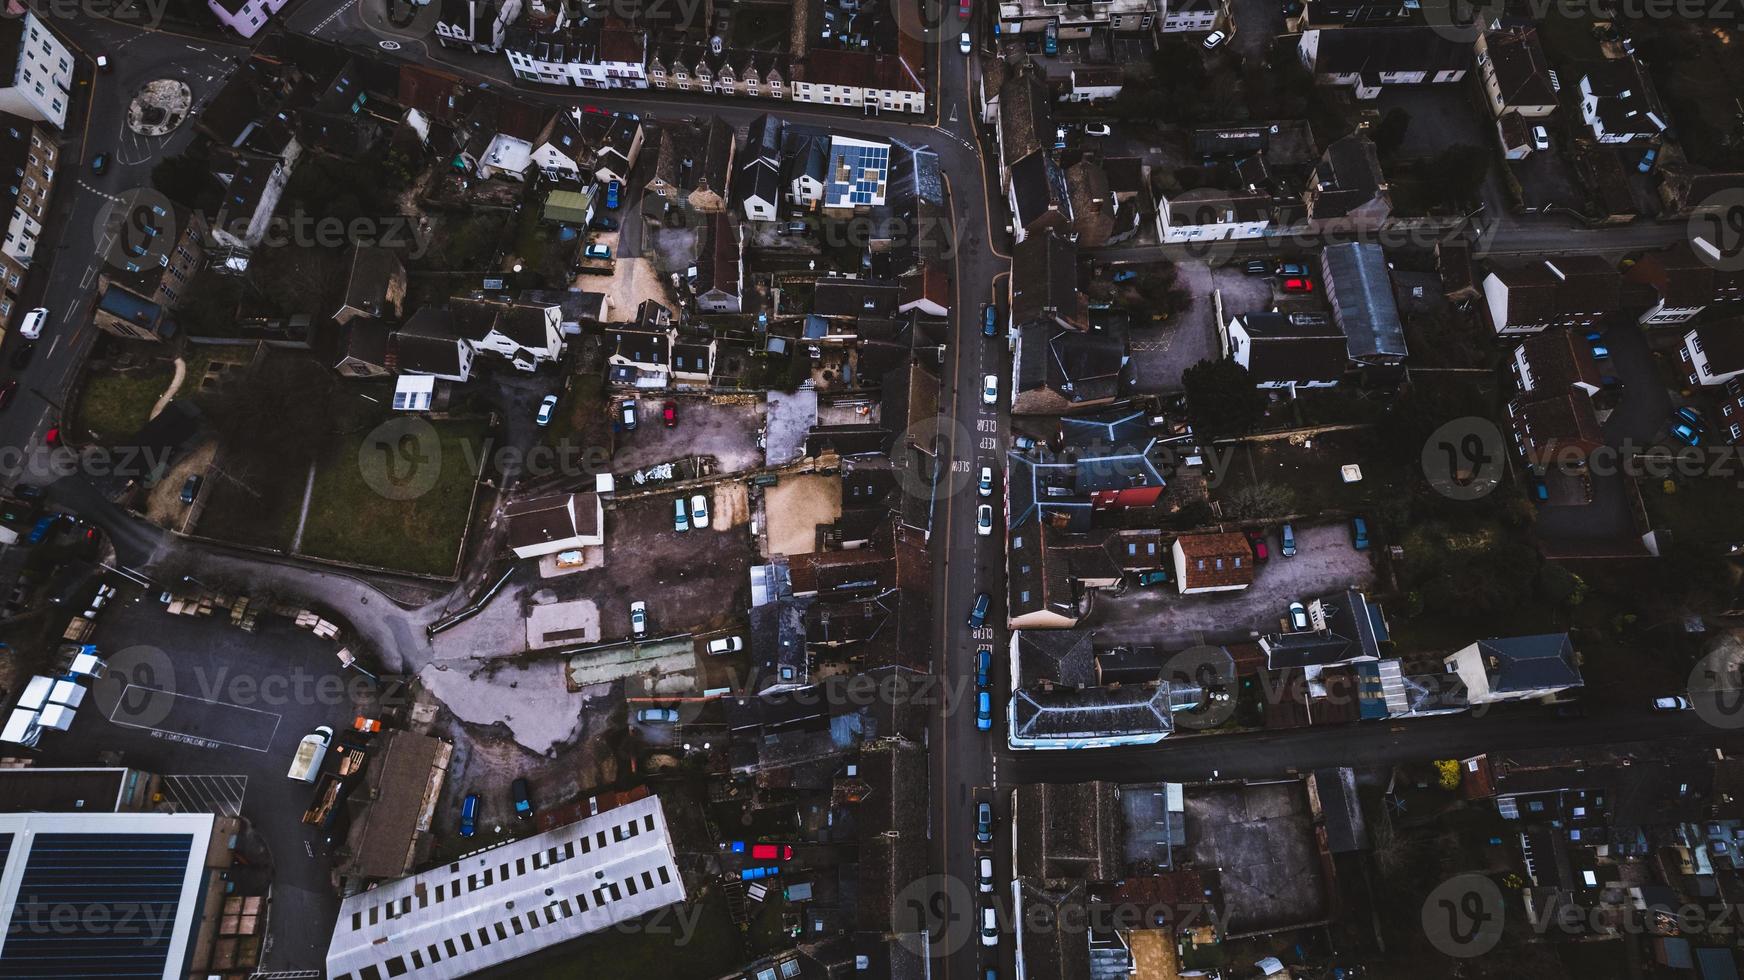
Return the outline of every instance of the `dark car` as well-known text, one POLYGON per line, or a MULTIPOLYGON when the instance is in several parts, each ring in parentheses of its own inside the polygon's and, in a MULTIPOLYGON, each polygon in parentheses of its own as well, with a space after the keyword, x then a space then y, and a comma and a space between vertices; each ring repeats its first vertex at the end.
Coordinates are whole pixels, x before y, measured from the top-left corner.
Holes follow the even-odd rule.
POLYGON ((977 802, 976 817, 977 830, 976 835, 976 841, 978 845, 986 846, 991 844, 993 835, 993 811, 990 803, 985 801, 977 802))
POLYGON ((10 380, 0 386, 0 411, 8 408, 15 396, 17 388, 17 380, 10 380))
POLYGON ((968 618, 968 626, 972 629, 979 629, 985 625, 990 603, 990 594, 984 592, 977 595, 971 612, 968 618))
POLYGON ((10 361, 11 366, 15 369, 21 369, 28 365, 34 355, 35 343, 25 343, 18 347, 14 352, 10 361))
POLYGON ((109 157, 107 153, 98 153, 92 159, 90 164, 93 175, 101 176, 107 171, 109 162, 109 157))
POLYGON ((203 477, 199 474, 189 475, 181 490, 180 499, 184 505, 191 505, 197 497, 203 482, 203 477))
POLYGON ((600 216, 593 219, 591 226, 597 230, 608 231, 612 231, 618 229, 618 222, 614 219, 608 216, 600 216))
POLYGON ((983 648, 978 650, 976 660, 976 687, 984 689, 989 687, 992 654, 991 650, 983 648))
POLYGON ((983 336, 990 338, 996 337, 998 332, 997 327, 998 310, 996 306, 989 304, 984 307, 983 314, 983 336))
POLYGON ((479 803, 479 794, 473 793, 466 796, 463 801, 460 814, 460 834, 464 837, 470 837, 474 835, 476 830, 476 820, 479 803))
POLYGON ((531 803, 528 782, 523 778, 517 778, 512 782, 511 793, 514 811, 517 819, 530 819, 533 815, 534 809, 531 803))
POLYGON ((1271 271, 1267 261, 1260 259, 1253 259, 1246 262, 1245 269, 1246 273, 1252 275, 1268 275, 1271 271))

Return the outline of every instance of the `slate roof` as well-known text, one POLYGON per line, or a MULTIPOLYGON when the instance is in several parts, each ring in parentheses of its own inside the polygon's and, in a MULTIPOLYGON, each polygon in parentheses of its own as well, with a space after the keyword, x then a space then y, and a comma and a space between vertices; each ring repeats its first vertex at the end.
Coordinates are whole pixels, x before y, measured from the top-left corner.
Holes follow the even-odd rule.
POLYGON ((1359 659, 1376 659, 1382 655, 1381 643, 1389 641, 1390 634, 1380 606, 1369 602, 1365 594, 1358 589, 1348 589, 1344 592, 1315 600, 1312 610, 1324 624, 1324 628, 1315 629, 1315 618, 1311 618, 1310 630, 1261 636, 1260 646, 1267 656, 1268 668, 1275 670, 1347 663, 1359 659))
POLYGON ((1119 786, 1108 781, 1073 783, 1040 783, 1015 789, 1013 826, 1017 829, 1016 872, 1023 877, 1050 884, 1119 879, 1123 871, 1123 818, 1119 786))
POLYGON ((1056 690, 1020 690, 1014 693, 1013 736, 1030 739, 1159 734, 1165 735, 1173 731, 1169 685, 1164 683, 1153 689, 1140 686, 1125 686, 1118 688, 1094 688, 1082 691, 1056 690))
POLYGON ((1383 177, 1375 144, 1365 136, 1350 134, 1331 143, 1317 164, 1312 177, 1314 192, 1309 197, 1310 216, 1317 219, 1342 217, 1375 199, 1383 190, 1383 177))
POLYGON ((1506 106, 1556 105, 1559 100, 1549 81, 1549 66, 1535 23, 1511 23, 1484 32, 1487 53, 1498 88, 1506 106))
POLYGON ((1346 336, 1329 316, 1318 314, 1287 314, 1274 312, 1248 313, 1239 318, 1249 338, 1248 366, 1249 374, 1255 382, 1293 382, 1300 384, 1337 381, 1343 377, 1348 361, 1346 336))
POLYGON ((1011 315, 1014 323, 1021 327, 1043 320, 1058 320, 1082 329, 1088 326, 1088 300, 1077 289, 1077 249, 1070 240, 1051 233, 1028 237, 1013 250, 1011 315))
POLYGON ((547 544, 577 536, 592 536, 598 534, 596 495, 589 492, 510 500, 505 506, 504 513, 508 523, 508 544, 511 549, 547 544))
POLYGON ((1744 320, 1734 319, 1709 322, 1695 328, 1694 332, 1705 356, 1710 374, 1721 375, 1744 371, 1744 320))
POLYGON ((1480 640, 1477 645, 1492 692, 1531 690, 1548 687, 1580 685, 1583 681, 1574 664, 1574 648, 1567 632, 1480 640))
POLYGON ((1347 337, 1347 352, 1352 360, 1362 361, 1373 358, 1403 358, 1407 353, 1404 332, 1394 295, 1383 249, 1377 243, 1347 242, 1326 247, 1322 254, 1323 289, 1336 321, 1347 337))
POLYGON ((1435 72, 1470 69, 1473 57, 1470 43, 1427 26, 1405 27, 1353 27, 1318 31, 1318 47, 1314 70, 1321 74, 1359 74, 1368 73, 1435 72))
POLYGON ((1528 364, 1533 392, 1555 393, 1577 382, 1596 390, 1603 380, 1589 346, 1573 330, 1549 330, 1524 338, 1519 349, 1528 364))
POLYGON ((1603 444, 1603 433, 1593 408, 1590 395, 1583 389, 1570 388, 1537 397, 1517 396, 1510 405, 1514 428, 1521 438, 1525 451, 1535 463, 1549 463, 1559 450, 1565 448, 1582 452, 1591 452, 1603 444))

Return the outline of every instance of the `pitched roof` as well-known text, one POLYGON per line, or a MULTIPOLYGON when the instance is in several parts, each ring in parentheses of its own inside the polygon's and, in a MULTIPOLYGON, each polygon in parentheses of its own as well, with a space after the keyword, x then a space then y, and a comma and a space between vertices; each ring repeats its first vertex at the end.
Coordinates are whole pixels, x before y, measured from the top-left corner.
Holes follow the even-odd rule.
POLYGON ((1572 330, 1550 330, 1525 338, 1520 347, 1520 353, 1527 362, 1532 392, 1554 392, 1579 383, 1596 390, 1601 384, 1601 376, 1589 346, 1572 330))
POLYGON ((1110 782, 1095 781, 1078 783, 1043 783, 1021 786, 1014 791, 1014 822, 1018 835, 1015 849, 1018 875, 1046 883, 1065 883, 1119 879, 1123 871, 1123 835, 1119 785, 1110 782))
POLYGON ((1384 194, 1384 182, 1375 144, 1365 136, 1350 134, 1331 143, 1316 165, 1313 176, 1313 192, 1309 197, 1310 217, 1322 219, 1342 217, 1384 194))
POLYGON ((1347 338, 1347 351, 1353 361, 1376 357, 1404 357, 1407 353, 1403 328, 1398 311, 1384 252, 1380 245, 1362 242, 1348 242, 1329 246, 1322 253, 1323 287, 1335 319, 1347 338))
POLYGON ((1077 288, 1077 250, 1071 240, 1050 232, 1042 235, 1032 236, 1017 244, 1013 250, 1011 315, 1014 323, 1021 327, 1039 321, 1058 321, 1083 329, 1088 327, 1088 300, 1077 288))
POLYGON ((1708 322, 1697 327, 1694 331, 1702 352, 1705 356, 1709 373, 1713 375, 1724 375, 1744 370, 1744 319, 1732 318, 1725 320, 1708 322))
POLYGON ((1592 451, 1603 445, 1603 433, 1593 408, 1590 395, 1583 389, 1573 387, 1538 397, 1517 396, 1510 405, 1513 426, 1520 437, 1526 454, 1536 463, 1548 463, 1564 448, 1584 453, 1592 451))
POLYGON ((1354 27, 1306 32, 1316 35, 1318 45, 1314 68, 1320 74, 1347 74, 1413 72, 1435 72, 1469 69, 1472 59, 1471 45, 1445 33, 1426 26, 1404 27, 1354 27))
POLYGON ((503 509, 508 523, 508 544, 511 549, 543 545, 579 536, 591 536, 599 534, 597 496, 591 492, 586 492, 510 500, 503 509))
POLYGON ((1549 64, 1540 40, 1536 24, 1525 21, 1491 28, 1483 32, 1483 40, 1499 91, 1506 106, 1555 105, 1559 101, 1549 79, 1549 64))
POLYGON ((1567 632, 1480 640, 1477 645, 1492 692, 1541 689, 1547 687, 1578 685, 1582 683, 1581 675, 1574 665, 1574 650, 1567 632))
POLYGON ((1274 670, 1346 663, 1362 658, 1373 659, 1381 655, 1381 644, 1391 638, 1380 605, 1369 602, 1365 594, 1358 589, 1348 589, 1342 593, 1316 599, 1310 605, 1310 628, 1305 631, 1269 634, 1261 637, 1260 646, 1267 656, 1267 666, 1274 670))
POLYGON ((1185 559, 1185 569, 1181 584, 1182 589, 1196 589, 1251 584, 1254 576, 1253 551, 1245 536, 1235 532, 1182 534, 1175 540, 1185 559))
POLYGON ((1344 332, 1327 316, 1320 314, 1262 312, 1247 314, 1239 318, 1249 338, 1247 365, 1250 376, 1255 382, 1294 382, 1298 384, 1336 381, 1343 377, 1348 363, 1347 344, 1344 332))

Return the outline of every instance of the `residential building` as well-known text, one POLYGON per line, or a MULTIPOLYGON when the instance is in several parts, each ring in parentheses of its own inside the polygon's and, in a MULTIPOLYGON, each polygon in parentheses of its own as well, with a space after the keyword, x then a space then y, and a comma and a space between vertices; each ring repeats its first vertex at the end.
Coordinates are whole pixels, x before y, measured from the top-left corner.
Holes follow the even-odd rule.
POLYGON ((744 245, 741 226, 734 217, 724 212, 718 212, 708 216, 704 232, 699 238, 695 280, 692 286, 698 308, 708 313, 738 313, 743 311, 744 267, 744 245))
POLYGON ((720 48, 689 42, 665 44, 650 50, 647 66, 648 84, 654 88, 705 93, 737 94, 780 101, 794 96, 794 65, 786 53, 750 51, 720 48))
POLYGON ((1227 0, 1164 0, 1161 20, 1157 23, 1160 34, 1201 34, 1213 30, 1221 22, 1227 22, 1231 19, 1227 0))
POLYGON ((223 26, 235 32, 244 38, 253 38, 267 22, 287 4, 290 0, 207 0, 207 5, 223 26))
POLYGON ((508 545, 518 559, 528 559, 580 548, 603 546, 605 539, 603 505, 597 492, 555 494, 554 495, 510 500, 504 507, 508 545))
MULTIPOLYGON (((895 54, 842 50, 817 50, 793 68, 791 91, 792 101, 858 108, 874 105, 882 110, 921 113, 926 107, 926 89, 921 77, 925 56, 919 51, 895 54)), ((922 35, 918 30, 912 36, 901 34, 900 40, 920 46, 922 35)), ((897 4, 894 9, 901 15, 909 11, 911 5, 897 4)), ((919 18, 919 7, 914 7, 912 16, 919 18)))
POLYGON ((414 974, 436 980, 469 976, 563 942, 621 924, 688 899, 660 797, 646 795, 564 826, 486 849, 419 874, 350 895, 342 903, 327 954, 326 973, 335 980, 414 974))
POLYGON ((1508 403, 1510 425, 1517 445, 1530 465, 1539 470, 1553 468, 1578 473, 1585 468, 1587 459, 1604 444, 1602 429, 1589 393, 1579 386, 1571 385, 1564 389, 1517 396, 1508 403))
POLYGON ((735 144, 732 131, 719 117, 712 117, 706 122, 661 127, 653 178, 646 185, 646 191, 687 205, 695 211, 710 213, 724 211, 729 203, 732 166, 735 144))
POLYGON ((357 318, 398 319, 405 296, 407 283, 405 268, 392 248, 356 244, 351 251, 348 273, 341 306, 332 316, 339 324, 346 324, 357 318))
POLYGON ((1049 23, 1055 23, 1058 37, 1062 39, 1078 39, 1090 37, 1092 33, 1101 30, 1127 34, 1152 31, 1163 4, 1158 0, 1092 0, 1083 4, 1066 6, 1048 3, 1044 0, 1004 0, 998 4, 998 16, 1002 35, 1043 33, 1049 23))
MULTIPOLYGON (((1095 675, 1100 658, 1093 644, 1093 630, 1013 630, 1008 651, 1014 682, 1008 709, 1008 746, 1018 750, 1065 750, 1155 744, 1174 732, 1174 712, 1196 706, 1202 694, 1196 688, 1178 685, 1163 675, 1160 659, 1150 682, 1103 685, 1095 675)), ((1074 823, 1085 811, 1068 808, 1058 813, 1062 826, 1074 823)), ((1018 853, 1031 855, 1026 861, 1040 856, 1020 840, 1018 853)), ((1042 862, 1064 873, 1066 863, 1042 862)), ((1026 785, 1020 792, 1041 788, 1026 785)), ((1073 784, 1081 787, 1105 784, 1073 784)))
POLYGON ((1119 96, 1124 86, 1124 74, 1117 66, 1078 66, 1071 70, 1064 100, 1072 102, 1099 102, 1113 99, 1119 96))
POLYGON ((159 340, 174 333, 176 327, 170 313, 188 299, 185 290, 205 261, 206 224, 200 213, 172 205, 157 204, 144 197, 133 199, 124 214, 119 209, 111 214, 111 227, 116 229, 106 268, 98 276, 99 299, 92 318, 96 326, 106 332, 136 340, 159 340))
POLYGON ((391 376, 389 349, 393 331, 385 322, 368 317, 356 317, 348 320, 335 335, 336 347, 331 362, 335 373, 346 378, 374 379, 391 376))
POLYGON ((1177 537, 1172 547, 1174 575, 1179 592, 1184 595, 1241 590, 1251 585, 1254 576, 1253 551, 1245 536, 1236 532, 1183 534, 1177 537))
POLYGON ((1377 230, 1391 213, 1391 199, 1381 168, 1374 143, 1365 136, 1351 134, 1331 143, 1317 164, 1302 194, 1302 200, 1310 223, 1320 233, 1377 230))
POLYGON ((734 202, 742 211, 747 221, 772 221, 776 219, 781 196, 782 143, 780 121, 765 114, 752 122, 744 153, 738 165, 733 197, 734 202))
POLYGON ((1483 293, 1493 329, 1501 336, 1538 332, 1552 327, 1587 328, 1596 325, 1604 316, 1618 309, 1620 279, 1614 267, 1596 255, 1576 255, 1537 260, 1520 265, 1496 265, 1483 281, 1483 293))
POLYGON ((1013 329, 1036 323, 1046 323, 1059 328, 1081 332, 1089 329, 1088 298, 1078 289, 1077 250, 1074 243, 1056 233, 1029 238, 1014 249, 1008 308, 1013 329))
POLYGON ((1479 705, 1546 698, 1583 685, 1569 633, 1556 633, 1480 640, 1448 656, 1445 661, 1447 672, 1457 674, 1466 689, 1466 697, 1470 704, 1479 705))
POLYGON ((647 32, 593 23, 579 23, 554 32, 537 31, 529 27, 509 27, 502 44, 511 69, 518 78, 538 83, 596 89, 647 88, 647 32))
POLYGON ((1348 359, 1359 368, 1393 368, 1402 364, 1407 355, 1404 331, 1393 289, 1391 276, 1383 249, 1380 245, 1366 242, 1348 242, 1325 247, 1321 256, 1322 288, 1335 322, 1345 335, 1348 359))
POLYGON ((478 353, 493 353, 506 359, 521 371, 532 372, 542 365, 555 362, 562 352, 561 307, 554 304, 533 304, 505 299, 475 296, 451 298, 448 305, 453 324, 458 334, 478 353))
POLYGON ((75 64, 70 50, 34 11, 25 9, 22 17, 11 16, 0 20, 0 112, 48 123, 59 129, 64 129, 70 104, 75 64))
POLYGON ((1472 62, 1471 46, 1428 26, 1397 27, 1355 27, 1304 30, 1298 42, 1298 54, 1303 65, 1313 75, 1317 84, 1350 88, 1358 100, 1376 99, 1384 87, 1393 85, 1450 84, 1462 81, 1472 62))
POLYGON ((788 138, 786 156, 787 164, 783 174, 788 199, 794 206, 810 209, 821 204, 825 186, 829 156, 830 137, 826 135, 795 135, 788 138))
POLYGON ((1346 335, 1327 314, 1262 312, 1237 315, 1226 324, 1224 354, 1246 368, 1255 387, 1294 393, 1297 389, 1333 387, 1344 377, 1348 361, 1346 335))
POLYGON ((1638 321, 1644 327, 1670 326, 1687 322, 1712 305, 1729 305, 1744 302, 1744 274, 1715 267, 1719 254, 1706 238, 1696 237, 1691 241, 1681 241, 1666 249, 1643 254, 1622 273, 1624 288, 1637 287, 1646 291, 1646 308, 1639 314, 1638 321))
POLYGON ((1405 26, 1423 23, 1421 4, 1416 0, 1304 0, 1299 4, 1300 10, 1295 16, 1286 18, 1286 30, 1300 33, 1312 28, 1334 29, 1349 26, 1405 26))
POLYGON ((387 351, 388 369, 395 372, 428 375, 454 382, 469 381, 474 353, 473 347, 457 333, 453 317, 449 310, 427 306, 420 309, 389 337, 387 351))
POLYGON ((216 245, 215 253, 223 254, 225 264, 235 272, 245 271, 249 253, 266 239, 277 206, 290 177, 289 169, 280 158, 243 155, 219 162, 214 168, 218 178, 224 185, 221 201, 210 232, 216 245))
POLYGON ((994 121, 1002 188, 1008 189, 1012 169, 1018 162, 1038 152, 1046 152, 1052 149, 1055 133, 1050 96, 1042 73, 1033 67, 1009 73, 1000 91, 997 114, 994 121))
POLYGON ((1073 226, 1072 202, 1065 172, 1049 149, 1037 149, 1012 165, 1008 175, 1008 205, 1010 209, 1014 242, 1020 243, 1033 236, 1050 232, 1071 236, 1073 226))
POLYGON ((627 185, 629 176, 639 157, 645 138, 645 133, 641 121, 623 116, 614 116, 595 149, 594 164, 594 178, 602 184, 615 180, 627 185))
POLYGON ((521 0, 437 0, 439 12, 434 24, 434 33, 441 46, 471 51, 477 54, 494 54, 502 48, 509 25, 517 20, 521 12, 521 0))
POLYGON ((1658 139, 1668 128, 1666 113, 1650 80, 1636 59, 1631 56, 1623 59, 1595 62, 1589 66, 1579 81, 1583 119, 1599 143, 1618 144, 1658 139))
POLYGON ((1065 171, 1074 240, 1084 248, 1096 248, 1130 239, 1139 231, 1142 219, 1140 211, 1129 195, 1117 194, 1102 163, 1085 157, 1065 171))
POLYGON ((1386 655, 1391 634, 1380 605, 1369 601, 1361 590, 1347 589, 1340 593, 1313 599, 1307 605, 1308 629, 1262 635, 1258 643, 1270 670, 1308 670, 1364 662, 1376 662, 1386 655))
POLYGON ((579 120, 579 110, 554 110, 538 134, 530 142, 529 162, 547 177, 556 180, 578 180, 591 165, 593 154, 584 137, 579 120))
POLYGON ((59 149, 51 131, 45 126, 15 115, 0 114, 0 172, 15 174, 15 179, 0 187, 0 215, 5 215, 5 236, 0 248, 0 337, 9 328, 18 310, 28 271, 34 259, 36 245, 47 211, 59 162, 59 149))
POLYGON ((1489 108, 1497 118, 1511 112, 1527 119, 1540 120, 1551 115, 1558 105, 1557 93, 1551 83, 1551 71, 1540 39, 1538 25, 1529 21, 1498 21, 1480 32, 1474 44, 1475 59, 1489 108))
POLYGON ((1244 239, 1262 237, 1272 225, 1272 201, 1269 195, 1245 191, 1230 191, 1201 187, 1165 199, 1158 211, 1158 231, 1164 243, 1176 243, 1244 239))
POLYGON ((1734 319, 1708 322, 1688 331, 1679 350, 1679 359, 1687 380, 1693 385, 1708 386, 1721 385, 1744 374, 1744 320, 1734 319))
POLYGON ((1599 393, 1602 379, 1589 347, 1576 332, 1565 330, 1555 330, 1527 336, 1515 350, 1510 367, 1520 391, 1528 396, 1561 395, 1572 385, 1590 395, 1599 393))
POLYGON ((825 212, 843 215, 862 213, 870 208, 883 206, 886 202, 891 162, 891 148, 890 143, 837 135, 830 139, 821 205, 825 212))

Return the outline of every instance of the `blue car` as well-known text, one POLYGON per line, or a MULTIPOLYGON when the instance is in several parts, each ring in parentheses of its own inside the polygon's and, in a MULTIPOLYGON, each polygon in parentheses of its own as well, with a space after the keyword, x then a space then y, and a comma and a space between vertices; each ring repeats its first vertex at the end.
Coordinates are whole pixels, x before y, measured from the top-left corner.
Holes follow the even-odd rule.
POLYGON ((998 335, 997 324, 998 311, 994 305, 988 303, 983 312, 983 333, 985 337, 992 338, 998 335))
POLYGON ((1700 445, 1701 439, 1701 434, 1687 423, 1683 422, 1678 422, 1671 427, 1671 435, 1686 445, 1692 447, 1700 445))
POLYGON ((761 866, 741 869, 740 873, 741 881, 754 881, 759 879, 777 876, 781 872, 779 866, 761 866))
POLYGON ((1638 172, 1644 174, 1650 172, 1657 158, 1657 148, 1649 148, 1640 161, 1637 167, 1638 172))
POLYGON ((985 592, 977 595, 971 612, 968 618, 968 625, 972 630, 984 627, 990 604, 990 594, 985 592))
POLYGON ((620 205, 620 194, 621 188, 620 181, 613 180, 608 182, 606 190, 606 207, 609 209, 617 209, 620 205))
POLYGON ((987 689, 990 684, 990 672, 992 652, 987 649, 982 649, 977 652, 976 663, 976 686, 980 689, 987 689))
POLYGON ((1590 344, 1593 357, 1597 360, 1609 359, 1609 351, 1607 346, 1602 343, 1594 342, 1590 344))
POLYGON ((476 818, 479 802, 479 794, 473 793, 466 796, 463 801, 460 817, 460 834, 464 837, 470 837, 474 835, 476 830, 476 818))
POLYGON ((976 721, 977 729, 981 731, 988 731, 992 727, 991 704, 990 692, 983 690, 977 694, 977 706, 976 721))
POLYGON ((1684 421, 1697 432, 1705 432, 1705 421, 1698 411, 1688 406, 1678 408, 1674 414, 1675 419, 1684 421))
POLYGON ((1547 485, 1542 477, 1534 474, 1531 478, 1533 500, 1543 503, 1548 501, 1549 497, 1547 485))
POLYGON ((1115 273, 1112 277, 1112 281, 1118 283, 1130 281, 1137 278, 1137 274, 1136 270, 1123 270, 1115 273))
POLYGON ((1584 332, 1584 339, 1590 342, 1596 342, 1602 340, 1603 336, 1603 332, 1599 330, 1592 330, 1584 332))
POLYGON ((1350 524, 1353 549, 1358 551, 1367 550, 1369 543, 1368 529, 1365 518, 1360 517, 1353 517, 1350 524))

